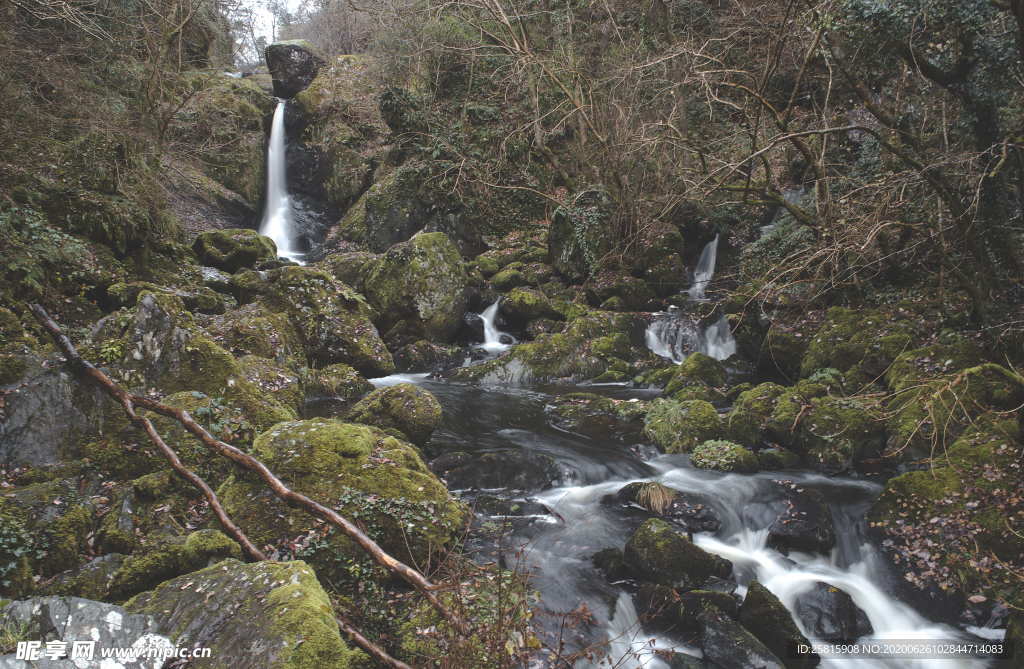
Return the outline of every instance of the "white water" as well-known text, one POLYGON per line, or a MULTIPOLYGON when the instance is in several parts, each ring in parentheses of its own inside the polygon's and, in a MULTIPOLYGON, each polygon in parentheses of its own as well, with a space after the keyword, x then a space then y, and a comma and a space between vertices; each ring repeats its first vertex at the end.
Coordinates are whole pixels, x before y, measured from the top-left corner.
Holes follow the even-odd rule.
POLYGON ((718 360, 724 360, 736 353, 736 343, 725 315, 702 331, 698 329, 696 321, 687 314, 675 311, 657 313, 645 332, 645 343, 652 352, 677 364, 681 364, 691 352, 698 351, 718 360))
MULTIPOLYGON (((737 592, 744 596, 749 579, 755 579, 776 595, 792 615, 799 597, 821 582, 846 592, 869 619, 874 632, 860 641, 917 639, 947 642, 969 638, 962 630, 929 621, 893 596, 878 576, 885 570, 875 549, 868 543, 853 547, 843 560, 837 548, 830 557, 791 552, 787 557, 767 546, 766 515, 749 512, 756 506, 767 480, 753 476, 715 474, 676 464, 679 460, 666 456, 650 463, 659 473, 647 479, 612 480, 586 486, 573 486, 550 490, 535 496, 564 520, 559 540, 568 544, 583 543, 591 546, 622 545, 621 530, 602 512, 601 499, 631 481, 654 480, 681 491, 702 494, 721 503, 724 539, 700 532, 693 537, 696 544, 733 562, 740 586, 737 592)), ((655 649, 695 654, 700 652, 667 638, 645 634, 626 593, 621 594, 612 617, 604 623, 609 642, 607 663, 625 669, 659 669, 665 665, 652 655, 655 649)), ((980 669, 989 665, 986 661, 974 659, 888 659, 862 657, 822 659, 822 669, 980 669)), ((807 474, 800 479, 807 484, 825 482, 867 495, 876 485, 862 481, 830 479, 807 474)), ((558 573, 573 563, 567 556, 549 554, 542 549, 534 557, 542 570, 558 573)), ((813 641, 800 619, 794 616, 795 623, 813 641)), ((605 666, 584 664, 577 667, 605 666)))
POLYGON ((494 354, 501 353, 508 350, 515 343, 515 339, 510 335, 497 329, 495 323, 499 309, 501 300, 499 298, 479 315, 483 323, 485 340, 483 344, 479 347, 485 351, 494 354))
POLYGON ((736 353, 736 343, 731 331, 730 325, 727 317, 723 314, 720 319, 706 328, 701 335, 701 352, 717 360, 724 360, 736 353))
POLYGON ((697 301, 701 301, 706 299, 705 293, 708 284, 714 276, 717 254, 717 248, 720 236, 716 234, 715 238, 711 242, 707 243, 703 249, 694 272, 694 283, 687 291, 691 299, 697 301))
POLYGON ((387 387, 407 383, 415 384, 425 380, 431 375, 428 373, 408 373, 404 374, 395 374, 383 377, 368 379, 369 382, 377 388, 387 387))
POLYGON ((286 148, 285 125, 286 100, 279 100, 273 118, 267 157, 267 184, 264 214, 259 230, 261 234, 271 238, 275 242, 279 256, 301 263, 303 255, 297 248, 297 238, 291 202, 287 190, 286 167, 286 148))

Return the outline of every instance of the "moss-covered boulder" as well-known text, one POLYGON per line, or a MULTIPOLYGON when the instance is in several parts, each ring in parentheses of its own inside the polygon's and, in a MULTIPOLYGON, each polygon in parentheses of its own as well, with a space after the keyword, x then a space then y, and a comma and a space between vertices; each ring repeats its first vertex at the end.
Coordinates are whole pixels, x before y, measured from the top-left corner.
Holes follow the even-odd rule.
POLYGON ((232 273, 244 268, 250 268, 262 260, 273 260, 277 258, 277 250, 273 240, 250 229, 228 229, 204 232, 197 236, 193 244, 193 248, 201 263, 232 273))
POLYGON ((753 452, 735 443, 723 440, 713 440, 703 442, 694 449, 691 455, 691 462, 695 467, 725 472, 746 473, 752 473, 758 471, 759 466, 757 458, 753 452))
POLYGON ((874 458, 880 455, 885 442, 884 424, 877 413, 877 409, 868 401, 855 398, 843 398, 827 396, 811 400, 809 411, 801 418, 797 429, 796 444, 805 454, 809 465, 825 473, 837 473, 851 469, 866 459, 874 458))
POLYGON ((909 314, 898 310, 892 311, 853 309, 842 307, 833 307, 828 310, 825 320, 811 340, 801 363, 801 375, 806 377, 823 368, 834 368, 843 373, 851 390, 855 390, 866 384, 881 380, 894 360, 909 347, 919 334, 909 314))
POLYGON ((723 430, 722 422, 715 407, 704 400, 688 400, 681 402, 669 399, 659 399, 652 402, 644 420, 644 434, 667 453, 687 453, 703 442, 721 437, 723 430))
POLYGON ((984 352, 978 342, 968 338, 946 333, 936 343, 926 346, 905 351, 898 355, 886 372, 885 379, 887 386, 895 392, 905 391, 913 386, 956 371, 977 366, 985 361, 984 352))
POLYGON ((395 364, 399 371, 416 373, 437 372, 459 366, 465 360, 465 351, 456 345, 437 344, 421 338, 394 351, 395 364))
MULTIPOLYGON (((422 566, 456 535, 464 515, 463 507, 449 496, 447 489, 427 468, 413 446, 372 427, 327 419, 315 419, 280 424, 256 438, 252 453, 294 489, 352 518, 358 517, 370 535, 387 551, 403 560, 413 559, 422 566)), ((301 510, 292 509, 276 498, 262 482, 236 474, 217 490, 227 512, 258 545, 273 543, 283 545, 321 529, 320 521, 301 510)), ((338 569, 338 556, 358 556, 362 552, 344 535, 331 531, 326 540, 309 549, 309 558, 316 568, 329 575, 338 569)))
POLYGON ((441 405, 430 392, 413 384, 404 383, 378 389, 372 392, 357 403, 346 415, 346 419, 352 422, 375 426, 386 431, 395 430, 403 438, 419 446, 425 445, 440 422, 442 413, 441 405))
POLYGON ((268 669, 305 669, 311 667, 361 668, 370 666, 368 658, 360 651, 350 648, 342 639, 329 597, 308 565, 301 561, 244 563, 228 560, 193 573, 168 581, 151 591, 140 594, 125 604, 128 611, 147 614, 157 619, 158 629, 182 646, 211 648, 211 658, 190 660, 192 666, 211 669, 224 666, 224 658, 230 658, 232 666, 264 667, 268 669), (213 597, 217 606, 210 606, 213 597))
POLYGON ((335 414, 349 408, 363 397, 373 391, 373 385, 349 365, 339 363, 322 368, 310 371, 305 382, 307 401, 317 403, 329 402, 335 414))
POLYGON ((107 296, 110 307, 117 308, 131 307, 135 305, 138 296, 142 291, 162 292, 177 296, 181 299, 186 309, 193 312, 207 314, 224 314, 230 299, 205 286, 182 288, 167 287, 143 281, 127 282, 121 282, 110 286, 107 290, 107 296))
POLYGON ((361 293, 365 293, 365 279, 372 268, 372 263, 380 257, 376 254, 365 252, 348 252, 332 254, 318 264, 334 276, 338 280, 361 293))
POLYGON ((757 581, 752 581, 748 586, 747 592, 739 611, 739 622, 771 651, 777 657, 786 659, 786 669, 812 669, 820 664, 820 657, 815 653, 795 655, 794 650, 798 644, 809 644, 807 637, 800 631, 788 610, 774 594, 757 581))
POLYGON ((514 263, 511 265, 501 270, 493 275, 490 279, 491 286, 496 290, 500 292, 507 292, 523 286, 529 286, 530 282, 521 268, 521 263, 514 263))
POLYGON ((291 98, 309 86, 326 61, 314 46, 306 40, 287 40, 273 43, 267 46, 264 53, 267 65, 273 78, 274 93, 276 97, 291 98))
POLYGON ((181 543, 170 543, 128 556, 112 575, 104 598, 113 601, 123 601, 141 592, 151 589, 172 578, 195 571, 222 560, 230 558, 241 559, 241 550, 238 544, 218 530, 207 529, 191 533, 181 543))
POLYGON ((668 523, 659 519, 649 519, 629 538, 624 550, 624 561, 634 575, 642 581, 688 590, 700 587, 711 577, 727 578, 732 572, 731 563, 698 547, 668 523))
POLYGON ((236 356, 252 355, 274 360, 289 367, 305 366, 307 359, 304 340, 286 313, 276 312, 259 302, 254 302, 232 310, 223 315, 207 319, 203 323, 204 329, 215 342, 236 356))
POLYGON ((253 355, 247 355, 238 359, 243 377, 282 406, 294 412, 301 411, 305 393, 300 375, 288 368, 270 359, 253 355))
POLYGON ((425 338, 437 341, 448 341, 456 334, 467 305, 466 291, 468 279, 457 248, 444 233, 419 233, 408 241, 394 246, 375 262, 366 280, 366 297, 379 313, 378 324, 389 339, 407 337, 414 339, 425 338))
POLYGON ((260 299, 271 309, 287 313, 295 329, 303 339, 308 360, 311 366, 322 366, 337 363, 348 364, 369 377, 383 376, 395 372, 393 359, 372 321, 373 312, 363 297, 325 272, 311 267, 288 266, 270 272, 271 282, 269 292, 260 299))
POLYGON ((614 500, 634 512, 637 506, 689 532, 717 532, 721 526, 719 515, 712 500, 703 495, 677 490, 653 481, 631 483, 618 490, 614 496, 608 496, 602 499, 602 503, 610 503, 614 500))
POLYGON ((560 320, 564 318, 561 312, 555 309, 546 295, 535 289, 520 287, 514 289, 503 298, 501 305, 502 313, 512 322, 522 324, 538 319, 560 320))
POLYGON ((665 388, 665 395, 670 396, 678 400, 691 400, 695 399, 713 401, 721 399, 723 395, 719 389, 725 385, 726 381, 725 369, 720 362, 700 352, 696 352, 689 355, 674 371, 665 388))
POLYGON ((548 237, 548 262, 570 281, 577 282, 586 278, 597 268, 598 264, 612 248, 610 219, 613 205, 609 195, 604 189, 596 188, 583 191, 575 195, 571 205, 559 207, 553 214, 548 237))
POLYGON ((630 311, 642 311, 649 310, 654 299, 654 293, 644 280, 630 275, 625 270, 617 269, 606 269, 598 272, 584 284, 585 295, 589 303, 595 306, 602 306, 614 299, 619 308, 613 310, 630 311))
POLYGON ((557 428, 592 438, 603 439, 612 439, 620 442, 633 443, 639 438, 647 408, 646 403, 635 401, 623 401, 589 393, 570 393, 553 397, 546 410, 557 428))

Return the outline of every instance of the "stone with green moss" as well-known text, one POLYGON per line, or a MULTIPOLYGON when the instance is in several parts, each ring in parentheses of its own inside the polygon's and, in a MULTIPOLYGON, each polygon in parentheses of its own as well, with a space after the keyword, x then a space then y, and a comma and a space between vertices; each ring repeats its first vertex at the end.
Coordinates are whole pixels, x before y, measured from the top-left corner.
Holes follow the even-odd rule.
POLYGON ((667 453, 687 453, 703 442, 721 437, 723 430, 722 422, 716 410, 710 403, 700 400, 689 400, 681 402, 670 399, 657 399, 651 403, 644 422, 644 434, 667 453))
POLYGON ((256 388, 265 393, 283 407, 294 412, 301 411, 305 393, 300 376, 288 368, 270 359, 254 355, 246 355, 238 359, 243 377, 247 380, 256 388))
MULTIPOLYGON (((384 549, 402 560, 414 560, 421 565, 458 535, 465 511, 424 463, 413 446, 373 427, 326 419, 314 419, 280 424, 257 438, 252 453, 294 489, 359 521, 384 549)), ((235 474, 217 490, 227 513, 257 545, 288 542, 321 527, 320 521, 301 510, 287 507, 261 482, 250 477, 235 474)), ((343 534, 332 532, 322 546, 310 548, 310 561, 327 576, 340 570, 339 556, 361 555, 361 550, 343 534)))
POLYGON ((513 290, 517 288, 530 285, 529 281, 521 270, 521 263, 515 263, 498 272, 491 277, 490 282, 493 288, 500 292, 505 292, 513 290))
POLYGON ((623 554, 624 562, 636 578, 642 581, 688 590, 698 588, 712 577, 725 578, 730 576, 732 569, 731 563, 720 557, 704 551, 665 521, 658 519, 649 519, 635 531, 626 544, 623 554))
POLYGON ((387 336, 421 338, 444 342, 449 341, 459 328, 467 303, 466 289, 468 279, 458 250, 445 233, 419 233, 408 241, 394 246, 375 262, 366 279, 366 297, 379 313, 378 323, 387 336))
POLYGON ((793 649, 801 644, 808 645, 809 641, 796 625, 791 614, 774 594, 757 581, 751 581, 739 611, 739 622, 773 653, 780 658, 791 658, 785 665, 790 669, 812 669, 820 664, 820 657, 815 653, 794 654, 793 649))
POLYGON ((563 316, 559 311, 555 309, 548 298, 541 292, 535 289, 520 287, 511 290, 503 299, 501 305, 502 313, 513 322, 524 323, 538 319, 562 320, 563 316))
POLYGON ((339 224, 337 234, 349 241, 360 245, 375 253, 384 253, 392 246, 408 240, 423 227, 429 215, 428 209, 424 202, 426 194, 422 192, 428 173, 427 168, 420 164, 407 164, 378 177, 372 185, 349 209, 339 224))
POLYGON ((108 299, 113 307, 118 308, 131 307, 135 305, 139 294, 144 291, 157 292, 163 292, 174 295, 182 299, 185 308, 194 312, 206 314, 223 314, 228 306, 224 296, 205 286, 191 287, 186 289, 161 286, 148 282, 138 281, 129 283, 121 282, 110 286, 107 290, 108 299))
POLYGON ((352 252, 338 253, 330 255, 318 264, 340 281, 361 293, 365 293, 365 279, 372 267, 372 263, 380 257, 376 254, 366 252, 354 251, 352 252))
POLYGON ((719 389, 726 384, 726 376, 724 368, 720 362, 700 352, 696 352, 691 354, 679 365, 675 369, 665 388, 665 395, 681 401, 690 400, 716 401, 724 397, 719 389))
POLYGON ((202 263, 232 273, 244 268, 250 268, 262 260, 273 260, 277 258, 277 250, 273 240, 250 229, 229 229, 203 232, 193 241, 193 249, 202 263))
POLYGON ((964 337, 947 334, 941 341, 931 345, 906 351, 897 356, 885 374, 885 380, 890 389, 896 392, 908 390, 913 386, 954 371, 976 366, 984 362, 984 353, 978 343, 964 337))
POLYGON ((754 447, 762 442, 766 428, 774 410, 778 397, 785 392, 785 388, 775 383, 767 382, 741 393, 736 400, 725 421, 727 429, 732 439, 742 444, 754 447))
POLYGON ((811 400, 806 414, 802 416, 796 429, 795 446, 805 454, 809 465, 825 473, 833 474, 856 468, 863 460, 879 456, 885 444, 884 423, 872 402, 855 398, 844 398, 825 396, 811 400))
POLYGON ((305 366, 307 358, 304 341, 286 313, 276 312, 256 301, 205 321, 204 328, 215 342, 236 356, 252 355, 270 359, 291 368, 305 366))
POLYGON ((778 447, 771 447, 757 452, 758 463, 761 470, 784 470, 801 468, 802 460, 799 454, 787 449, 778 447))
POLYGON ((758 471, 759 467, 758 460, 754 453, 735 443, 723 440, 706 441, 695 447, 691 455, 691 462, 697 468, 736 473, 752 473, 758 471))
POLYGON ((420 339, 404 346, 393 352, 397 368, 403 372, 423 373, 430 372, 438 372, 459 366, 465 360, 465 351, 457 345, 448 345, 435 343, 424 339, 420 339))
POLYGON ((441 405, 430 392, 413 384, 403 383, 375 390, 358 402, 346 415, 346 419, 352 422, 375 426, 384 430, 395 430, 410 442, 419 446, 425 445, 440 422, 442 413, 441 405))
POLYGON ((545 408, 557 428, 592 438, 608 439, 632 444, 640 435, 647 407, 646 403, 642 402, 618 400, 590 393, 568 393, 553 397, 545 408))
POLYGON ((286 313, 303 341, 308 361, 312 367, 345 362, 369 377, 385 376, 395 370, 393 359, 372 321, 374 314, 363 296, 324 271, 311 267, 288 266, 269 272, 270 282, 268 293, 260 299, 271 310, 286 313))
POLYGON ((644 280, 630 275, 625 270, 615 269, 606 269, 598 272, 588 280, 584 286, 585 293, 589 303, 596 306, 606 304, 608 300, 616 299, 617 306, 616 311, 641 311, 650 309, 655 294, 644 280))
POLYGON ((183 646, 212 648, 210 659, 192 659, 191 664, 202 669, 224 669, 241 666, 257 666, 269 669, 307 669, 311 667, 330 667, 340 669, 367 669, 372 666, 365 654, 348 646, 341 637, 330 600, 309 565, 301 561, 242 563, 236 560, 226 560, 201 570, 170 580, 131 599, 125 606, 129 611, 151 615, 157 620, 159 629, 183 646), (211 598, 217 606, 210 607, 211 598))
POLYGON ((341 363, 310 371, 305 383, 306 396, 312 400, 321 400, 329 397, 334 403, 337 409, 347 408, 369 393, 373 391, 373 385, 349 365, 341 363))

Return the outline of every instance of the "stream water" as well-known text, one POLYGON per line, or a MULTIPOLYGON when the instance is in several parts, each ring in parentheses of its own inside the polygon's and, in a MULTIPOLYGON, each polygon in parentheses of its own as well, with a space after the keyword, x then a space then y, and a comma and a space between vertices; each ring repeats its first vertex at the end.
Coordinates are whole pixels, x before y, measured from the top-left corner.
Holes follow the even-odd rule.
MULTIPOLYGON (((814 588, 824 583, 848 594, 870 623, 874 639, 966 639, 966 632, 932 622, 893 597, 893 574, 866 538, 864 515, 881 488, 873 482, 848 478, 830 478, 807 472, 763 472, 751 475, 725 474, 695 469, 684 455, 660 455, 636 439, 611 434, 598 438, 568 432, 556 426, 546 408, 555 393, 583 390, 595 391, 621 399, 651 399, 653 392, 612 386, 578 388, 483 388, 433 381, 421 375, 385 378, 377 383, 418 382, 437 396, 445 409, 443 423, 432 439, 431 452, 503 453, 554 463, 547 474, 528 480, 517 474, 516 466, 487 473, 487 494, 517 500, 532 509, 511 525, 511 537, 500 546, 486 546, 484 551, 509 565, 518 560, 528 568, 547 615, 537 618, 553 630, 561 626, 561 614, 585 607, 594 616, 592 625, 565 638, 569 650, 607 639, 596 659, 576 662, 577 669, 614 666, 623 669, 664 669, 670 665, 653 649, 700 656, 700 649, 643 628, 628 589, 608 583, 590 559, 601 548, 622 548, 630 535, 649 515, 640 510, 608 503, 607 498, 632 481, 655 481, 706 500, 720 520, 718 531, 695 533, 694 543, 733 562, 738 595, 755 578, 781 599, 807 637, 816 638, 806 618, 795 615, 814 588), (778 552, 767 545, 767 528, 785 509, 788 499, 779 493, 778 479, 821 492, 827 502, 838 540, 830 556, 778 552)), ((839 669, 893 669, 900 666, 928 669, 972 669, 988 666, 981 660, 836 659, 823 661, 821 666, 839 669)), ((460 491, 472 502, 481 492, 460 491)))
POLYGON ((267 177, 266 198, 263 216, 259 229, 260 233, 270 238, 276 243, 278 256, 302 263, 304 255, 299 248, 291 200, 288 193, 286 167, 286 141, 285 120, 287 101, 279 99, 273 117, 267 153, 267 177))

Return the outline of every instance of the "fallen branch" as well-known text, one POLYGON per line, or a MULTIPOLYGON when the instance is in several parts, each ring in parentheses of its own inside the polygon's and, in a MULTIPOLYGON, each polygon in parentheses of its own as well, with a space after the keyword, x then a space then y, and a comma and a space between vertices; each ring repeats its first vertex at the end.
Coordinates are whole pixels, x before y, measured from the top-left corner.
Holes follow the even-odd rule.
POLYGON ((136 414, 135 408, 140 407, 176 420, 210 449, 231 460, 237 465, 258 474, 277 496, 291 506, 300 508, 336 527, 353 540, 377 562, 400 577, 420 592, 441 615, 452 624, 461 635, 469 636, 470 632, 466 623, 448 609, 435 594, 437 587, 418 571, 389 555, 374 541, 351 522, 333 510, 289 488, 261 462, 235 447, 216 438, 194 420, 186 411, 168 406, 149 398, 128 393, 103 372, 81 357, 71 341, 40 305, 32 304, 30 308, 38 321, 51 335, 68 360, 68 364, 78 373, 88 378, 120 403, 135 423, 143 427, 179 473, 203 491, 222 524, 255 560, 265 560, 266 556, 256 548, 226 514, 213 492, 202 479, 184 467, 173 450, 166 446, 147 419, 136 414))

